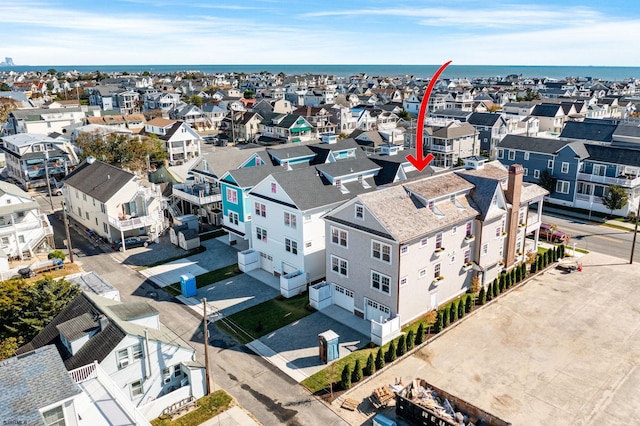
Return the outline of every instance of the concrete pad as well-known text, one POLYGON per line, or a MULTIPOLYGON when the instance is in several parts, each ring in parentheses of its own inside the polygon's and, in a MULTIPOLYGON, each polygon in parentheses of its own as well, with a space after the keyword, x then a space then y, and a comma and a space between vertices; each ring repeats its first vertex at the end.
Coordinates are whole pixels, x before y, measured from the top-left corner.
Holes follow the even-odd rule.
MULTIPOLYGON (((386 369, 379 375, 345 395, 359 401, 365 399, 375 387, 390 384, 400 377, 405 382, 420 377, 516 425, 565 425, 640 424, 640 328, 640 293, 636 291, 640 265, 632 265, 613 257, 592 253, 582 258, 583 272, 564 273, 552 268, 479 310, 411 356, 386 369)), ((356 424, 363 424, 363 413, 357 413, 347 420, 356 424)), ((340 414, 350 416, 341 409, 340 414)))
POLYGON ((246 272, 246 274, 262 282, 266 285, 276 290, 280 293, 280 279, 274 275, 262 269, 254 269, 254 270, 246 272))
MULTIPOLYGON (((364 347, 370 340, 369 338, 319 312, 316 312, 269 334, 259 339, 266 346, 287 360, 285 367, 300 373, 305 378, 328 366, 320 362, 318 345, 318 334, 331 329, 339 335, 339 353, 341 358, 360 348, 364 347)), ((282 370, 292 377, 296 374, 282 370)), ((277 366, 282 369, 282 365, 277 366)))
POLYGON ((238 406, 233 406, 219 415, 215 416, 200 424, 200 426, 259 426, 260 424, 253 419, 243 410, 238 406))
POLYGON ((183 258, 169 263, 146 269, 140 271, 140 273, 162 288, 180 281, 180 276, 186 273, 190 273, 195 276, 203 274, 210 271, 200 266, 196 261, 189 258, 183 258))

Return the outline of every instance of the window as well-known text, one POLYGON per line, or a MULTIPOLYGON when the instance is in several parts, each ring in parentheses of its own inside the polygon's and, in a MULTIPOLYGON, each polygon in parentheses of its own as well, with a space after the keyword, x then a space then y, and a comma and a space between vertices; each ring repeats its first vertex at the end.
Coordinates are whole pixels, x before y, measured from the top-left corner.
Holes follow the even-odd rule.
POLYGON ((108 228, 106 223, 103 222, 103 229, 106 234, 108 232, 108 228))
POLYGON ((372 257, 376 259, 380 260, 386 263, 391 263, 391 246, 374 240, 372 242, 372 257))
POLYGON ((569 181, 562 181, 558 180, 556 184, 556 192, 564 194, 568 194, 569 193, 570 183, 569 181))
POLYGON ((104 202, 103 204, 102 202, 100 206, 101 207, 101 211, 104 215, 106 212, 106 210, 104 202))
POLYGON ((162 375, 164 378, 168 378, 171 374, 170 368, 168 367, 167 367, 162 370, 162 375))
POLYGON ((597 164, 593 165, 593 174, 596 175, 601 176, 605 176, 606 172, 606 166, 604 165, 600 165, 597 164))
POLYGON ((426 238, 421 239, 420 242, 420 247, 424 247, 427 246, 428 242, 428 238, 424 237, 426 238))
POLYGON ((85 211, 85 217, 88 221, 89 219, 89 213, 85 211))
POLYGON ((470 221, 468 222, 467 222, 465 226, 466 228, 465 232, 465 236, 471 236, 472 234, 472 222, 470 221))
POLYGON ((126 348, 124 349, 118 350, 116 353, 116 361, 118 368, 119 369, 126 368, 129 364, 129 358, 128 349, 126 348))
POLYGON ((371 287, 386 294, 390 294, 390 278, 387 276, 379 273, 375 271, 371 271, 371 287))
POLYGON ((348 237, 347 231, 338 228, 332 227, 331 228, 331 240, 333 244, 339 245, 345 247, 347 247, 347 243, 348 237))
POLYGON ((141 343, 137 343, 132 346, 132 355, 134 360, 141 359, 143 356, 142 348, 142 344, 141 343))
POLYGON ((362 205, 356 204, 355 207, 355 217, 358 219, 364 219, 364 208, 362 205))
POLYGON ((86 201, 87 200, 86 193, 83 193, 83 201, 86 201))
POLYGON ((488 253, 488 244, 486 243, 482 245, 481 252, 482 257, 488 253))
POLYGON ((524 160, 528 161, 529 159, 530 153, 528 152, 524 152, 524 160))
POLYGON ((561 169, 561 173, 565 173, 565 174, 569 172, 569 163, 567 162, 562 162, 561 169))
POLYGON ((513 150, 509 150, 508 153, 508 159, 511 161, 515 160, 515 151, 513 150))
POLYGON ((405 245, 401 247, 400 254, 403 255, 407 254, 408 252, 409 247, 406 245, 405 245))
POLYGON ((372 300, 368 299, 365 298, 368 307, 371 307, 385 313, 385 314, 389 315, 390 313, 390 309, 386 306, 378 303, 372 300))
POLYGON ((496 237, 500 237, 502 233, 502 228, 503 227, 499 226, 495 228, 495 235, 496 237))
POLYGON ((277 191, 277 185, 274 181, 272 184, 271 182, 271 193, 274 193, 274 195, 277 191))
POLYGON ((297 228, 297 217, 294 213, 284 212, 284 222, 285 226, 295 229, 297 228))
POLYGON ((256 227, 256 236, 259 241, 267 242, 267 230, 259 227, 256 227))
POLYGON ((132 382, 130 385, 131 396, 134 397, 142 395, 143 393, 142 380, 137 380, 139 381, 132 382))
POLYGON ((18 242, 21 243, 25 243, 25 240, 24 235, 19 235, 18 238, 18 242))
POLYGON ((534 178, 539 179, 540 177, 540 171, 536 169, 535 171, 534 169, 534 178))
POLYGON ((549 169, 553 169, 553 160, 551 159, 549 160, 548 160, 547 164, 547 168, 549 169))
POLYGON ((266 217, 266 205, 263 204, 258 202, 256 202, 254 203, 255 211, 255 215, 258 216, 266 217))
POLYGON ((227 201, 233 204, 238 204, 237 196, 237 192, 234 189, 230 188, 226 188, 226 195, 227 201))
POLYGON ((348 275, 348 263, 346 260, 332 255, 331 257, 331 261, 332 271, 340 275, 347 277, 348 275))
POLYGON ((418 278, 422 278, 426 276, 426 268, 422 268, 424 269, 420 269, 418 273, 418 278))
POLYGON ((285 238, 285 250, 295 255, 298 253, 297 242, 288 238, 285 238))
POLYGON ((523 168, 523 176, 528 176, 528 168, 523 168))
POLYGON ((47 426, 65 426, 66 424, 65 420, 62 406, 58 406, 43 413, 44 420, 47 426))
POLYGON ((403 286, 407 284, 407 277, 403 277, 402 279, 401 277, 400 284, 402 286, 403 286))
POLYGON ((310 248, 312 247, 312 243, 311 241, 307 241, 306 243, 305 241, 305 248, 310 248))
POLYGON ((452 234, 454 234, 454 236, 457 232, 457 226, 453 226, 452 229, 452 234))
POLYGON ((470 250, 468 249, 467 248, 464 252, 464 263, 466 264, 470 262, 470 250))
POLYGON ((497 151, 497 158, 499 159, 503 159, 504 155, 504 150, 500 148, 497 151))
POLYGON ((436 236, 435 248, 438 249, 442 248, 442 233, 440 232, 441 233, 437 233, 436 236))
POLYGON ((234 225, 238 225, 239 221, 239 217, 238 213, 231 211, 229 211, 229 222, 234 225))
POLYGON ((438 263, 434 265, 434 279, 439 278, 440 278, 441 274, 441 265, 442 264, 438 263))
POLYGON ((182 371, 179 365, 175 365, 177 366, 174 366, 174 377, 176 378, 182 375, 182 371))
POLYGON ((78 207, 78 215, 81 219, 82 217, 82 212, 80 207, 78 207))

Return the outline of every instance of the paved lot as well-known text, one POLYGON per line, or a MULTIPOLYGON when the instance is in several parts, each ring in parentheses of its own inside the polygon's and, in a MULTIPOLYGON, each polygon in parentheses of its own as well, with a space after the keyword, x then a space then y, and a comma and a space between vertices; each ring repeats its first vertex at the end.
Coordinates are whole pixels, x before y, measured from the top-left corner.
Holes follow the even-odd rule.
POLYGON ((247 274, 240 274, 229 279, 198 289, 197 293, 195 297, 199 300, 206 297, 209 306, 214 307, 221 312, 224 316, 228 316, 258 304, 274 298, 280 293, 276 290, 247 274))
MULTIPOLYGON (((411 378, 420 377, 516 425, 574 425, 640 424, 640 294, 637 290, 640 264, 631 265, 617 258, 592 253, 582 258, 584 266, 583 273, 564 274, 553 269, 480 310, 424 348, 346 396, 362 401, 376 387, 393 383, 400 377, 406 384, 411 378)), ((352 424, 362 424, 368 416, 335 408, 341 415, 347 416, 352 424)), ((366 412, 369 404, 363 403, 361 407, 366 412)))

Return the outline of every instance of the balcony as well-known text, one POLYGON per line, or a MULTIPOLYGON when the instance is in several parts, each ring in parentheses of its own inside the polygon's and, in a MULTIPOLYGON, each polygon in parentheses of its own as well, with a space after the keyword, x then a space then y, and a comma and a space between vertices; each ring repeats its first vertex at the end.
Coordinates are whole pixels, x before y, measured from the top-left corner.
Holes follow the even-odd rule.
POLYGON ((110 216, 108 216, 108 220, 109 224, 118 230, 122 232, 131 230, 135 229, 151 227, 162 223, 162 219, 157 213, 153 213, 152 215, 127 218, 126 217, 121 219, 110 216))
POLYGON ((453 152, 454 150, 453 146, 451 145, 443 145, 431 144, 429 148, 429 150, 433 151, 442 152, 453 152))
POLYGON ((77 408, 84 424, 90 424, 94 426, 103 425, 134 425, 151 426, 151 424, 101 367, 95 362, 68 372, 71 377, 80 387, 89 399, 85 404, 78 404, 77 408))
POLYGON ((218 188, 211 190, 207 189, 205 185, 193 184, 180 184, 174 185, 172 191, 173 195, 195 205, 202 206, 222 201, 221 194, 218 188))
POLYGON ((627 188, 632 188, 640 185, 640 177, 633 175, 621 175, 617 177, 612 177, 596 175, 588 173, 583 173, 579 172, 577 175, 578 180, 604 184, 608 185, 615 184, 627 188))

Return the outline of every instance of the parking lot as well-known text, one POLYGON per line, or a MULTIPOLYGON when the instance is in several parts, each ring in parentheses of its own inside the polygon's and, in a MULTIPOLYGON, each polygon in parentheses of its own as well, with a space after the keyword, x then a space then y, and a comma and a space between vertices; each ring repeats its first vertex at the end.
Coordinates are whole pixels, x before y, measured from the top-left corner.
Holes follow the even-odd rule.
MULTIPOLYGON (((369 411, 366 399, 374 388, 394 383, 399 377, 407 384, 412 378, 420 377, 516 425, 583 425, 640 424, 640 303, 640 293, 636 290, 640 267, 609 256, 592 253, 582 258, 583 272, 565 273, 552 269, 478 311, 419 351, 346 395, 361 402, 362 411, 369 411)), ((353 413, 338 408, 339 399, 333 407, 353 424, 363 424, 371 414, 353 413)))

